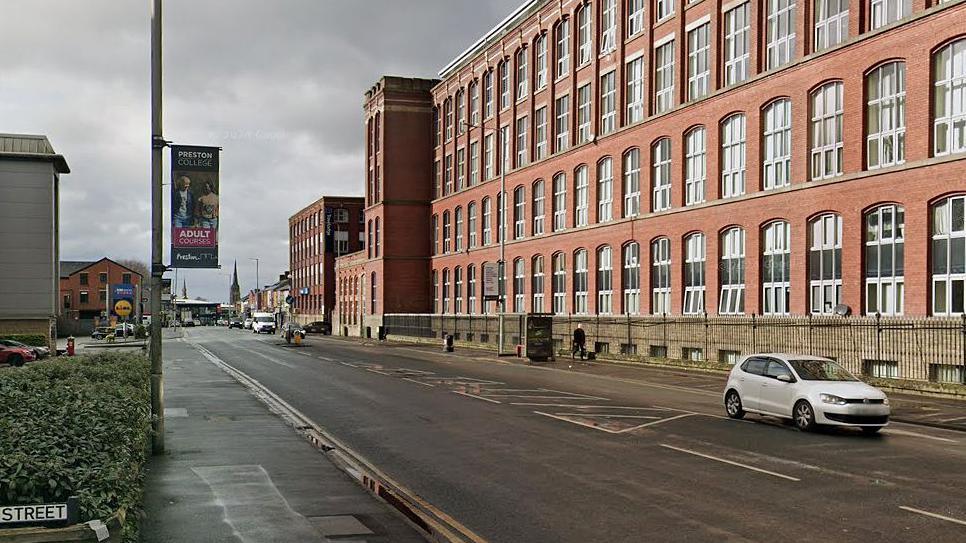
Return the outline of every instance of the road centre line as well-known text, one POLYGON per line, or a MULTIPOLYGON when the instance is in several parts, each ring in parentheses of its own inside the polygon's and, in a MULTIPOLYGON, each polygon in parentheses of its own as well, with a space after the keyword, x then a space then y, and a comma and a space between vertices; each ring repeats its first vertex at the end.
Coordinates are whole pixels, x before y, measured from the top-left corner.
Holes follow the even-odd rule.
POLYGON ((696 456, 747 469, 765 474, 784 479, 796 482, 802 481, 797 478, 748 465, 688 449, 681 448, 662 443, 661 447, 696 456))
POLYGON ((510 405, 523 406, 546 407, 558 407, 581 408, 612 409, 645 410, 650 410, 665 411, 670 409, 661 407, 648 407, 626 406, 609 406, 599 405, 577 404, 562 404, 548 403, 526 402, 511 402, 510 405))
POLYGON ((931 517, 949 522, 966 526, 966 521, 961 520, 950 517, 943 515, 922 510, 906 506, 899 506, 900 509, 910 512, 916 513, 922 515, 931 517))
POLYGON ((662 417, 651 415, 635 415, 617 414, 595 413, 557 413, 555 414, 560 416, 593 417, 619 418, 638 419, 661 419, 662 417))
POLYGON ((350 362, 339 361, 338 363, 345 366, 355 368, 357 368, 360 367, 355 364, 349 363, 350 362))
POLYGON ((592 400, 611 401, 605 398, 599 398, 590 396, 582 397, 572 397, 550 396, 526 395, 502 394, 490 394, 488 396, 508 398, 519 398, 542 399, 563 399, 586 400, 592 400))
POLYGON ((435 387, 435 385, 428 383, 423 382, 415 379, 409 378, 403 378, 403 380, 409 381, 415 383, 425 386, 430 387, 435 387))
POLYGON ((502 404, 502 402, 488 398, 472 394, 454 390, 453 393, 485 401, 498 404, 502 404))
POLYGON ((331 362, 335 360, 332 359, 324 356, 318 355, 320 356, 317 356, 318 359, 331 362))
POLYGON ((891 427, 882 431, 884 433, 894 435, 899 435, 929 439, 942 442, 951 443, 959 443, 959 441, 951 439, 908 431, 896 429, 891 427))
POLYGON ((387 376, 393 376, 392 374, 378 370, 371 368, 365 368, 366 370, 367 371, 387 376))
POLYGON ((534 413, 573 424, 597 430, 613 434, 621 433, 618 431, 612 430, 595 425, 589 424, 548 413, 543 412, 539 411, 533 411, 534 413))

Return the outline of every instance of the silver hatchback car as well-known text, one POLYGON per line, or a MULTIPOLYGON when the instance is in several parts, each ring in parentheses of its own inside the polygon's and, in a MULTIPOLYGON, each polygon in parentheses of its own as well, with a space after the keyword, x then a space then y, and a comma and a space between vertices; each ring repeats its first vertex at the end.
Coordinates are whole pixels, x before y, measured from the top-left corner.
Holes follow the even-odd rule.
POLYGON ((769 415, 792 420, 799 429, 806 431, 814 429, 818 425, 857 426, 867 433, 875 433, 888 424, 890 409, 889 401, 884 392, 863 382, 832 360, 815 356, 779 353, 747 355, 732 369, 722 397, 729 417, 739 419, 747 412, 769 415))

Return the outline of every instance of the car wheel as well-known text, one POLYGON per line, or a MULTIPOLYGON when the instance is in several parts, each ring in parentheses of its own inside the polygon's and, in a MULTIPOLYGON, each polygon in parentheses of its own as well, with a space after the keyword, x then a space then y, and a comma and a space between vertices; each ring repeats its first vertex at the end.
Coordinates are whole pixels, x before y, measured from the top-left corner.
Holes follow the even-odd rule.
POLYGON ((810 431, 814 430, 816 425, 814 412, 812 407, 809 402, 802 400, 795 405, 793 412, 794 421, 797 428, 802 431, 810 431))
POLYGON ((726 396, 725 403, 726 411, 729 418, 736 419, 742 419, 745 414, 739 394, 734 390, 730 390, 726 396))
POLYGON ((873 435, 879 432, 882 428, 881 426, 874 426, 870 427, 866 426, 867 427, 861 427, 861 430, 867 435, 873 435))
POLYGON ((8 365, 15 367, 20 367, 24 365, 24 360, 19 354, 13 354, 8 357, 8 365))

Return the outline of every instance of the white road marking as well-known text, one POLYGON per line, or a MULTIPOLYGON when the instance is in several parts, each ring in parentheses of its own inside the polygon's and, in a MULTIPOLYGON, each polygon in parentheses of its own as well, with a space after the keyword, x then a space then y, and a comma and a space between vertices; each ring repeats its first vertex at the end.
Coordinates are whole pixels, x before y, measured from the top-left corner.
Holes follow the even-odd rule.
POLYGON ((766 470, 745 464, 710 455, 696 451, 677 447, 663 443, 659 446, 669 449, 727 464, 747 469, 780 478, 797 482, 801 479, 778 473, 766 470))
POLYGON ((472 394, 459 391, 450 391, 456 394, 473 398, 497 404, 501 404, 502 402, 488 398, 472 394))
POLYGON ((666 418, 656 421, 643 424, 630 428, 625 429, 620 431, 622 433, 628 432, 642 428, 659 424, 686 417, 692 416, 695 414, 688 413, 666 418))
POLYGON ((577 404, 563 404, 547 403, 525 402, 511 402, 510 405, 525 406, 548 407, 588 408, 605 409, 617 409, 640 410, 650 410, 665 411, 670 409, 661 407, 648 407, 626 406, 611 406, 599 405, 577 404))
POLYGON ((556 413, 557 415, 562 416, 591 417, 617 418, 634 419, 661 419, 662 417, 650 415, 631 415, 607 413, 556 413))
POLYGON ((957 417, 946 419, 942 419, 938 422, 944 423, 947 423, 957 421, 966 420, 966 416, 959 416, 961 417, 957 417))
POLYGON ((335 360, 332 359, 324 356, 317 356, 318 359, 331 362, 335 360))
POLYGON ((357 368, 359 367, 355 364, 354 364, 347 362, 339 361, 340 364, 349 367, 357 368))
POLYGON ((959 443, 958 441, 951 439, 908 431, 891 428, 883 430, 883 433, 894 435, 900 435, 934 440, 949 443, 959 443))
POLYGON ((966 521, 953 518, 943 515, 922 510, 910 507, 904 506, 899 506, 899 508, 906 511, 915 513, 935 518, 949 522, 966 526, 966 521))
POLYGON ((392 374, 378 370, 371 368, 366 368, 366 371, 383 375, 388 376, 392 376, 392 374))
POLYGON ((296 354, 302 355, 304 356, 311 357, 312 355, 306 352, 300 351, 296 351, 296 354))
POLYGON ((577 398, 581 398, 594 399, 604 401, 610 401, 608 398, 598 397, 576 393, 555 390, 551 389, 547 389, 543 388, 542 391, 551 392, 562 394, 570 396, 577 398))
POLYGON ((435 385, 428 383, 423 382, 415 379, 409 378, 403 378, 403 380, 409 381, 415 383, 425 386, 430 387, 435 387, 435 385))
POLYGON ((534 413, 558 420, 585 427, 609 433, 613 434, 620 433, 619 431, 612 430, 595 425, 589 424, 548 413, 539 411, 534 411, 534 413))
POLYGON ((287 362, 281 361, 263 354, 259 352, 249 348, 248 352, 249 352, 267 360, 276 364, 291 368, 295 369, 294 365, 287 362))

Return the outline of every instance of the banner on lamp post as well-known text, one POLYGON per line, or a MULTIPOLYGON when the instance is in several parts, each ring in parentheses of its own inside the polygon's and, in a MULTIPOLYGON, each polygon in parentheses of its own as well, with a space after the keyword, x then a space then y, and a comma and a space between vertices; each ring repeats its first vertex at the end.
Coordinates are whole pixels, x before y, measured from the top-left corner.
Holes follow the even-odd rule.
POLYGON ((172 175, 171 212, 171 268, 218 268, 218 233, 220 209, 219 202, 219 147, 171 146, 171 171, 172 175))

